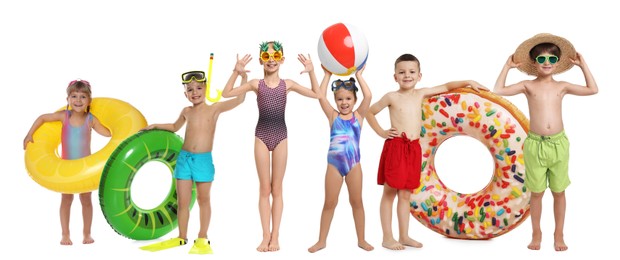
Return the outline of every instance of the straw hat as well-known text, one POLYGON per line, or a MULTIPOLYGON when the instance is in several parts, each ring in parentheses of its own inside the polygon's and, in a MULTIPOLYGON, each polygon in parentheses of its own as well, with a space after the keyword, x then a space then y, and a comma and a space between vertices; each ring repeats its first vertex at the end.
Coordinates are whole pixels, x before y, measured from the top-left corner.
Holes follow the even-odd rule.
POLYGON ((540 33, 520 44, 516 50, 513 57, 513 61, 520 64, 517 68, 521 71, 530 75, 537 76, 537 70, 534 62, 530 59, 529 52, 535 46, 541 43, 552 43, 559 47, 561 51, 561 56, 558 62, 554 74, 558 74, 568 70, 573 66, 573 64, 570 59, 576 59, 576 51, 573 45, 567 39, 547 33, 540 33))

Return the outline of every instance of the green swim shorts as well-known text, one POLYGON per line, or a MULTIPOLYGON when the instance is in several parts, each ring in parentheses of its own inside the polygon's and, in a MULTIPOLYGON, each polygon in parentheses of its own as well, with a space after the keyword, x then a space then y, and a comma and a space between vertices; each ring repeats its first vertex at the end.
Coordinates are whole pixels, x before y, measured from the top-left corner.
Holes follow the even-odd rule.
POLYGON ((539 193, 544 192, 547 187, 547 182, 551 192, 562 192, 570 185, 570 180, 568 176, 569 154, 569 141, 564 132, 565 131, 549 136, 541 136, 534 133, 530 132, 524 143, 524 156, 526 172, 525 183, 526 187, 532 192, 539 193))

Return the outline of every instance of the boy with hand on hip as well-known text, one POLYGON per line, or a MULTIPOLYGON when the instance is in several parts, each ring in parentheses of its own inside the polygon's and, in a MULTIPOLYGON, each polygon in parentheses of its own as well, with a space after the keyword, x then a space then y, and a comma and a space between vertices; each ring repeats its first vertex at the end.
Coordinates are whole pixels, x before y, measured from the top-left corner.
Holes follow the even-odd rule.
POLYGON ((477 91, 486 88, 474 81, 456 81, 433 87, 416 89, 415 87, 422 77, 419 60, 412 54, 403 54, 396 60, 394 79, 399 85, 399 90, 386 93, 378 102, 371 106, 366 118, 369 124, 378 135, 386 139, 381 156, 378 173, 378 184, 383 185, 384 189, 380 205, 380 216, 383 233, 383 239, 382 246, 392 250, 404 250, 406 246, 421 248, 422 244, 408 236, 410 209, 410 193, 420 185, 421 159, 422 154, 419 140, 422 123, 422 101, 427 98, 454 89, 462 87, 470 87, 477 91), (379 125, 375 116, 387 106, 389 110, 391 127, 386 130, 379 125), (399 240, 395 239, 392 232, 392 207, 394 200, 398 194, 398 199, 396 212, 399 225, 399 240))

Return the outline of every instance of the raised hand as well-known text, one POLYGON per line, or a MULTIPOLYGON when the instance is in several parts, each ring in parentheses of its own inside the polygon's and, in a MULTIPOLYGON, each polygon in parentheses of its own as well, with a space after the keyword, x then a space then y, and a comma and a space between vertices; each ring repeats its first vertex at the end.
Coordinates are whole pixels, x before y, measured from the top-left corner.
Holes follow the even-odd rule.
POLYGON ((332 73, 323 66, 321 64, 321 67, 323 70, 326 76, 327 74, 330 78, 332 75, 332 73))
POLYGON ((249 54, 244 55, 241 59, 239 59, 239 55, 237 53, 237 61, 235 65, 234 71, 238 72, 242 77, 246 75, 246 74, 251 71, 245 69, 245 67, 252 59, 251 55, 249 54))
POLYGON ((578 52, 577 51, 575 59, 570 58, 570 61, 575 65, 581 67, 581 65, 585 63, 582 55, 578 52))
POLYGON ((312 72, 314 69, 314 67, 309 55, 309 53, 307 59, 303 54, 299 54, 298 56, 298 60, 304 65, 304 70, 300 72, 300 74, 312 72))
POLYGON ((356 77, 360 77, 362 74, 365 68, 366 64, 364 64, 364 66, 358 69, 355 73, 356 77))
POLYGON ((519 66, 520 66, 521 63, 518 63, 514 62, 514 53, 512 56, 511 54, 506 62, 506 66, 507 66, 511 68, 515 68, 519 66))

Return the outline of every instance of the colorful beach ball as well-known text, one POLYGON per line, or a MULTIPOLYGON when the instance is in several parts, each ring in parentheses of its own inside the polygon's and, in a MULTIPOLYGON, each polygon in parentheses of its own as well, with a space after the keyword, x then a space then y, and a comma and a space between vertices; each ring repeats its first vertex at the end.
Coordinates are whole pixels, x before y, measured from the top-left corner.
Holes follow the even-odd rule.
POLYGON ((321 64, 327 70, 336 75, 343 76, 349 75, 365 65, 368 55, 368 44, 365 35, 355 27, 349 24, 343 23, 338 23, 330 26, 323 31, 319 40, 318 47, 318 53, 321 64))

